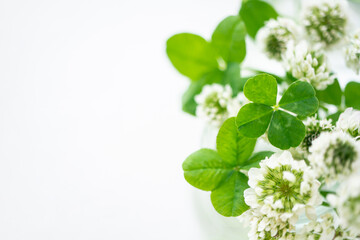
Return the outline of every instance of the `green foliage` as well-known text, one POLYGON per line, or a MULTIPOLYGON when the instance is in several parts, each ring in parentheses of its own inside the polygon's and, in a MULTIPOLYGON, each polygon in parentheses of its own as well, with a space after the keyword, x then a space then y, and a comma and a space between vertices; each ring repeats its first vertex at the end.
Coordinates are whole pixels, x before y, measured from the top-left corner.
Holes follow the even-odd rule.
POLYGON ((241 134, 250 138, 256 138, 260 136, 265 133, 267 129, 273 113, 273 108, 269 106, 263 104, 253 103, 249 103, 242 107, 239 112, 236 121, 237 127, 238 125, 238 130, 241 134))
POLYGON ((275 9, 269 4, 263 1, 257 0, 243 0, 243 2, 239 13, 245 24, 248 34, 254 39, 259 29, 265 25, 265 22, 272 18, 277 18, 278 15, 275 9))
POLYGON ((216 51, 211 44, 201 37, 197 35, 188 33, 180 33, 182 34, 177 34, 168 39, 167 44, 166 51, 169 58, 172 63, 177 70, 184 75, 195 81, 200 79, 204 74, 214 70, 218 68, 217 55, 216 51))
POLYGON ((318 108, 318 101, 315 95, 315 91, 313 87, 306 82, 298 81, 290 85, 289 87, 282 97, 279 103, 279 106, 284 109, 299 115, 303 116, 307 116, 313 114, 318 108))
POLYGON ((298 81, 291 84, 276 106, 277 82, 273 76, 266 74, 260 74, 248 80, 245 85, 244 89, 244 93, 247 98, 253 102, 246 105, 241 108, 238 114, 236 121, 239 133, 250 138, 258 138, 268 130, 268 138, 271 144, 281 149, 287 149, 298 146, 305 136, 305 127, 300 119, 288 113, 289 112, 298 115, 299 118, 313 114, 318 108, 318 101, 315 96, 315 91, 309 83, 298 81))
POLYGON ((360 83, 356 82, 350 82, 346 85, 345 92, 345 103, 347 107, 352 107, 360 110, 360 83))
POLYGON ((212 40, 211 42, 215 49, 217 49, 219 54, 225 62, 235 62, 240 63, 244 60, 246 53, 246 45, 245 41, 246 33, 245 26, 243 22, 239 16, 229 16, 222 21, 216 28, 212 36, 212 40))
POLYGON ((272 152, 264 152, 256 154, 251 157, 253 151, 256 143, 256 139, 250 139, 243 136, 238 133, 235 123, 235 118, 229 118, 222 126, 219 131, 217 138, 217 151, 209 149, 202 149, 190 155, 183 163, 183 167, 185 179, 194 187, 207 191, 212 191, 211 198, 214 208, 221 214, 225 216, 238 216, 249 208, 244 201, 243 191, 248 188, 248 179, 240 170, 258 166, 259 161, 272 154, 272 152))
POLYGON ((235 118, 231 118, 230 120, 225 121, 218 133, 216 142, 217 146, 217 150, 222 159, 226 162, 231 165, 243 165, 246 160, 250 157, 254 149, 256 143, 256 139, 252 139, 246 138, 239 134, 236 127, 235 122, 235 118))
POLYGON ((342 96, 343 94, 341 88, 337 79, 336 78, 333 84, 328 86, 325 90, 319 91, 317 91, 316 95, 319 101, 322 102, 329 104, 334 104, 332 105, 340 106, 342 102, 342 96))
POLYGON ((237 63, 231 62, 233 63, 228 63, 227 68, 224 72, 224 76, 223 77, 222 82, 224 85, 229 84, 231 87, 233 91, 233 96, 235 96, 242 90, 246 80, 247 79, 241 78, 240 73, 240 65, 237 63))
POLYGON ((268 134, 268 138, 271 144, 281 149, 288 149, 291 147, 296 147, 301 143, 305 136, 305 128, 302 122, 295 117, 290 114, 283 111, 275 111, 269 127, 268 134))
POLYGON ((244 212, 250 208, 245 204, 244 195, 244 190, 250 187, 247 184, 248 179, 245 175, 239 172, 234 171, 230 177, 218 188, 211 192, 211 201, 215 209, 222 215, 228 217, 241 215, 244 212))
POLYGON ((182 97, 182 108, 184 112, 194 115, 197 107, 194 97, 199 94, 204 86, 209 84, 218 83, 224 85, 229 84, 233 91, 235 97, 243 88, 246 79, 240 77, 240 64, 244 59, 246 55, 246 41, 245 43, 246 32, 245 25, 239 16, 230 16, 221 21, 216 28, 212 36, 211 43, 196 34, 184 33, 177 34, 168 39, 166 49, 167 54, 174 67, 182 74, 188 77, 192 80, 189 87, 182 97))
POLYGON ((187 181, 193 186, 202 190, 210 191, 218 187, 220 183, 228 177, 232 172, 232 167, 224 162, 216 151, 209 149, 201 149, 196 152, 190 155, 183 164, 184 176, 187 181))
POLYGON ((277 83, 274 77, 268 77, 271 75, 265 74, 260 74, 250 79, 246 82, 245 87, 246 91, 244 91, 245 96, 251 101, 261 104, 263 104, 271 106, 276 104, 277 90, 277 83))

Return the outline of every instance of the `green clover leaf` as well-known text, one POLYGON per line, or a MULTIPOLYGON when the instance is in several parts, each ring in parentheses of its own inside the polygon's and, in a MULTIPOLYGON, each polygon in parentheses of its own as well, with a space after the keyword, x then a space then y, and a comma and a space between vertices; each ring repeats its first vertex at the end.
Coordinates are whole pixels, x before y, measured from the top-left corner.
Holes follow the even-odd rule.
POLYGON ((219 68, 217 60, 218 56, 217 52, 210 43, 201 37, 197 35, 188 33, 180 33, 182 34, 177 34, 168 39, 167 43, 166 52, 170 60, 174 66, 179 72, 188 77, 194 81, 199 80, 204 74, 212 71, 219 68))
POLYGON ((243 22, 239 16, 230 16, 221 21, 220 23, 216 28, 212 36, 212 40, 211 42, 214 48, 218 50, 219 54, 225 62, 235 62, 240 63, 244 60, 246 53, 246 46, 245 39, 246 33, 245 26, 243 22))
POLYGON ((265 25, 265 22, 272 18, 277 18, 278 15, 274 8, 269 4, 263 1, 257 0, 248 0, 243 2, 239 13, 244 22, 246 26, 246 29, 249 35, 254 39, 259 29, 265 25))
POLYGON ((214 189, 224 180, 232 173, 232 168, 224 162, 216 151, 209 149, 201 149, 196 152, 190 155, 183 164, 184 176, 187 181, 193 186, 202 190, 209 191, 214 189))
POLYGON ((244 91, 245 96, 251 101, 255 102, 256 103, 272 106, 276 104, 277 90, 277 83, 274 77, 269 78, 270 75, 266 74, 260 74, 246 82, 244 88, 246 88, 246 92, 244 91))
POLYGON ((239 132, 245 136, 252 138, 256 138, 264 134, 267 129, 273 113, 273 108, 269 106, 262 104, 254 103, 250 103, 245 105, 241 108, 236 120, 236 123, 238 127, 239 132))
POLYGON ((254 149, 256 143, 256 139, 251 139, 244 137, 238 133, 237 128, 235 124, 235 117, 229 119, 223 124, 218 133, 216 141, 217 151, 220 156, 223 160, 225 162, 232 166, 242 165, 251 155, 254 149))
POLYGON ((310 115, 317 111, 319 103, 315 95, 315 91, 309 83, 301 81, 297 81, 291 84, 276 106, 277 84, 276 79, 272 76, 268 74, 260 74, 248 80, 244 87, 244 95, 253 102, 242 107, 239 112, 236 121, 239 133, 250 138, 256 138, 262 136, 268 129, 268 139, 272 145, 281 149, 287 149, 298 146, 305 136, 305 127, 301 120, 292 115, 297 115, 302 117, 310 115))
POLYGON ((341 105, 342 101, 343 92, 342 91, 339 83, 337 79, 335 79, 334 83, 328 86, 325 90, 317 91, 316 95, 319 101, 322 102, 339 106, 341 105))
POLYGON ((268 134, 268 138, 271 144, 281 149, 288 149, 291 147, 296 147, 301 143, 305 136, 305 128, 303 122, 298 119, 292 115, 286 112, 282 111, 275 111, 269 127, 268 134))
POLYGON ((315 95, 315 91, 313 87, 309 83, 301 81, 297 81, 290 85, 286 92, 283 95, 279 103, 279 107, 301 116, 307 116, 313 114, 318 108, 318 101, 315 95))
POLYGON ((234 98, 243 89, 246 79, 241 77, 240 72, 240 64, 244 59, 246 55, 246 30, 245 25, 240 16, 229 16, 220 22, 212 34, 211 43, 200 36, 188 33, 182 33, 174 35, 167 40, 166 47, 166 52, 172 64, 179 72, 192 80, 187 90, 183 95, 182 100, 182 108, 184 112, 195 115, 197 105, 195 101, 194 97, 199 94, 204 86, 209 84, 218 83, 224 85, 229 84, 232 89, 234 98))
POLYGON ((244 174, 234 171, 228 179, 221 186, 214 190, 211 194, 211 201, 215 209, 222 215, 227 217, 234 216, 238 216, 250 208, 245 204, 244 193, 245 189, 249 188, 248 183, 247 185, 248 179, 244 174))
POLYGON ((249 208, 244 201, 243 191, 249 187, 247 183, 249 178, 239 171, 242 169, 248 170, 252 167, 258 167, 258 163, 263 159, 270 156, 274 152, 262 152, 252 155, 256 143, 256 139, 244 137, 238 133, 235 123, 235 117, 227 119, 220 129, 217 138, 217 151, 209 149, 202 149, 190 155, 183 163, 184 176, 188 183, 197 188, 207 191, 212 191, 211 200, 215 209, 221 214, 225 216, 238 216, 249 208))
POLYGON ((360 110, 360 83, 356 82, 350 82, 346 85, 345 90, 345 103, 347 107, 352 107, 356 109, 360 110))

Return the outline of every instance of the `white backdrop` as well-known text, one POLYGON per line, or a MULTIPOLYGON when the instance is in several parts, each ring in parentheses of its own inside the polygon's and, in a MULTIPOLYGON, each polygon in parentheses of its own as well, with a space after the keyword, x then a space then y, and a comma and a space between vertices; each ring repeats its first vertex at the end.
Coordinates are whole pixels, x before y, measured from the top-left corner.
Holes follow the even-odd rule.
POLYGON ((240 4, 238 0, 217 1, 213 0, 184 0, 180 1, 158 0, 149 1, 99 0, 50 0, 1 0, 0 5, 0 240, 63 240, 114 239, 131 240, 135 239, 166 240, 203 239, 202 230, 195 214, 191 194, 192 189, 183 178, 181 164, 187 155, 198 148, 202 129, 200 122, 181 112, 180 96, 189 83, 173 69, 165 55, 165 40, 173 34, 182 31, 194 32, 209 37, 216 24, 224 17, 237 12, 240 4))
MULTIPOLYGON (((202 128, 202 123, 181 112, 180 98, 188 83, 186 79, 178 74, 170 64, 165 55, 165 40, 173 34, 184 31, 196 33, 208 38, 218 22, 227 15, 236 14, 240 5, 240 0, 184 0, 180 1, 160 0, 147 1, 103 0, 50 0, 0 0, 0 240, 88 240, 92 239, 151 240, 207 240, 203 225, 198 221, 191 188, 183 178, 181 164, 188 154, 198 149, 202 128)), ((270 65, 264 64, 263 69, 273 69, 270 65)), ((254 57, 247 59, 248 63, 255 62, 254 57)))

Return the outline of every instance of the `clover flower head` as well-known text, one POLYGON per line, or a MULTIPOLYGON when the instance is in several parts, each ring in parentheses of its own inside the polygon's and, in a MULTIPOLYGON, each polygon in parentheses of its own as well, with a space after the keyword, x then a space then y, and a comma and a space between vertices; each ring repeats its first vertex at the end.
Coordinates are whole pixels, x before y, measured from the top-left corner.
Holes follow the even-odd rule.
POLYGON ((301 146, 307 153, 311 146, 313 141, 319 136, 321 132, 327 131, 331 131, 333 127, 331 122, 333 121, 326 119, 322 119, 320 120, 313 116, 314 117, 308 117, 304 122, 306 129, 306 134, 301 146))
POLYGON ((306 41, 302 41, 297 44, 291 41, 290 41, 287 47, 287 50, 284 56, 284 64, 287 72, 291 73, 292 76, 297 79, 309 82, 315 89, 319 90, 323 90, 334 82, 335 76, 331 75, 326 58, 322 51, 320 49, 318 44, 312 50, 309 46, 306 41))
POLYGON ((358 74, 360 73, 360 28, 356 33, 350 36, 347 41, 347 45, 345 48, 345 58, 346 64, 349 68, 353 70, 358 74))
POLYGON ((323 177, 326 183, 331 185, 337 181, 343 179, 351 174, 360 167, 360 152, 359 143, 347 133, 339 131, 334 132, 322 132, 319 137, 313 141, 312 145, 309 150, 310 154, 309 157, 310 164, 314 170, 317 177, 323 177))
POLYGON ((203 87, 202 91, 199 95, 195 96, 195 100, 198 105, 196 109, 196 115, 201 118, 213 125, 219 126, 228 118, 236 115, 239 110, 241 106, 241 96, 234 98, 232 96, 232 90, 229 85, 223 86, 219 84, 214 84, 210 85, 207 85, 203 87))
POLYGON ((303 24, 308 35, 314 42, 318 42, 323 44, 327 46, 331 45, 337 42, 346 34, 347 18, 347 13, 345 0, 318 0, 316 1, 312 1, 311 3, 304 7, 302 14, 303 24))
POLYGON ((340 218, 340 225, 345 228, 348 228, 351 233, 356 235, 360 235, 360 175, 358 171, 357 174, 352 175, 345 181, 340 185, 337 195, 329 195, 328 199, 331 205, 336 208, 340 218))
POLYGON ((296 227, 288 223, 283 222, 274 217, 269 217, 261 213, 256 209, 250 209, 242 214, 240 217, 240 221, 246 226, 250 226, 250 231, 249 229, 248 236, 249 240, 275 239, 288 240, 294 240, 295 236, 294 232, 296 227))
POLYGON ((278 60, 281 60, 282 56, 286 52, 287 43, 291 40, 297 41, 296 40, 299 34, 299 30, 295 22, 290 19, 286 18, 280 18, 275 19, 271 19, 266 23, 264 27, 260 29, 259 33, 257 35, 257 41, 261 47, 261 48, 267 55, 270 58, 278 60))
POLYGON ((244 195, 246 204, 256 211, 269 219, 273 219, 274 223, 280 226, 294 226, 298 219, 299 215, 305 211, 306 215, 311 219, 316 218, 315 207, 322 203, 322 199, 318 191, 320 185, 319 181, 315 179, 314 174, 304 161, 295 161, 288 150, 273 155, 260 162, 260 168, 251 168, 248 173, 249 179, 248 183, 251 188, 244 190, 244 195))
POLYGON ((357 236, 350 231, 338 225, 335 220, 334 215, 330 213, 326 213, 320 217, 317 221, 312 221, 304 226, 301 230, 296 236, 296 240, 300 240, 304 239, 311 240, 336 240, 353 239, 357 236))
POLYGON ((347 108, 339 117, 339 118, 336 124, 336 128, 341 130, 347 132, 354 137, 356 137, 360 135, 360 111, 352 108, 347 108))

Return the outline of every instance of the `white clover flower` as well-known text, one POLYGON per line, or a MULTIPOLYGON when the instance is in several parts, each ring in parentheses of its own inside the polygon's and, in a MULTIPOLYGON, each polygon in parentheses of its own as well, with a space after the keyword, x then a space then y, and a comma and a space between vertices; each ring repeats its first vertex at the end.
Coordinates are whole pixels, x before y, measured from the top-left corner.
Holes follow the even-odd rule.
POLYGON ((295 224, 298 220, 299 215, 305 212, 309 219, 316 219, 315 207, 322 203, 322 199, 319 192, 320 182, 315 179, 315 175, 312 170, 308 167, 304 161, 295 161, 287 150, 273 155, 260 162, 260 168, 251 168, 248 173, 249 179, 248 183, 251 188, 244 190, 244 196, 246 204, 253 210, 253 215, 261 215, 260 219, 266 216, 277 231, 271 233, 271 236, 275 236, 283 227, 288 229, 295 224))
POLYGON ((340 222, 341 226, 349 229, 353 234, 360 235, 360 177, 359 173, 352 175, 349 179, 341 184, 338 192, 337 196, 333 195, 329 195, 328 199, 331 205, 336 208, 340 218, 340 222))
POLYGON ((286 18, 280 18, 275 19, 271 19, 267 22, 263 28, 261 28, 257 35, 257 41, 261 47, 261 48, 267 55, 270 58, 278 60, 281 60, 282 56, 286 52, 287 43, 291 40, 295 41, 298 37, 300 31, 294 21, 290 19, 286 18))
POLYGON ((202 91, 199 95, 195 96, 195 100, 198 105, 196 109, 196 116, 203 119, 213 125, 218 127, 228 118, 236 115, 241 108, 243 99, 241 98, 241 94, 234 98, 232 96, 232 90, 229 85, 223 86, 219 84, 213 84, 211 85, 207 85, 203 87, 202 91))
POLYGON ((339 129, 345 132, 347 132, 354 137, 356 137, 360 135, 360 111, 356 110, 355 110, 352 108, 348 108, 340 115, 336 125, 337 129, 339 129))
POLYGON ((334 82, 335 76, 331 75, 325 56, 322 52, 318 47, 314 47, 314 49, 311 49, 306 41, 302 41, 296 45, 292 42, 289 43, 287 50, 284 56, 284 64, 287 72, 291 73, 292 76, 297 79, 309 82, 311 84, 318 90, 323 90, 334 82))
POLYGON ((248 233, 249 240, 275 239, 284 240, 295 240, 295 226, 281 221, 277 218, 273 217, 269 217, 261 213, 256 209, 250 209, 242 214, 240 217, 240 221, 246 226, 250 226, 250 229, 248 233))
POLYGON ((302 159, 307 158, 309 153, 309 149, 312 144, 312 143, 321 133, 322 132, 332 131, 333 129, 332 120, 324 119, 319 120, 316 116, 311 116, 313 117, 308 117, 304 122, 306 133, 304 138, 302 142, 299 146, 295 148, 291 148, 290 151, 295 159, 302 159))
POLYGON ((337 132, 322 132, 319 137, 313 141, 312 145, 309 150, 310 153, 309 158, 310 164, 316 173, 316 177, 323 177, 326 183, 332 185, 336 180, 341 180, 355 171, 360 167, 360 150, 359 143, 347 133, 339 131, 337 132))
POLYGON ((350 68, 354 70, 358 75, 360 71, 360 28, 356 33, 349 37, 347 42, 348 42, 347 46, 345 48, 345 55, 346 65, 350 68))
POLYGON ((316 116, 311 116, 313 117, 308 117, 304 122, 305 127, 306 129, 306 133, 303 141, 302 142, 300 146, 299 146, 293 150, 297 157, 307 158, 307 157, 309 153, 309 149, 311 146, 313 141, 323 132, 327 132, 332 131, 333 127, 332 124, 332 120, 325 119, 321 119, 321 120, 317 119, 316 116))
POLYGON ((341 39, 346 35, 347 19, 347 8, 345 0, 317 0, 312 2, 303 8, 302 17, 302 21, 306 31, 308 35, 314 42, 318 42, 323 44, 327 46, 331 45, 337 42, 341 39))
POLYGON ((348 230, 344 229, 336 223, 335 218, 334 220, 334 215, 330 213, 326 213, 320 217, 317 221, 313 221, 305 225, 297 235, 296 233, 296 240, 301 240, 305 239, 310 240, 338 240, 351 239, 355 239, 356 235, 348 230))

